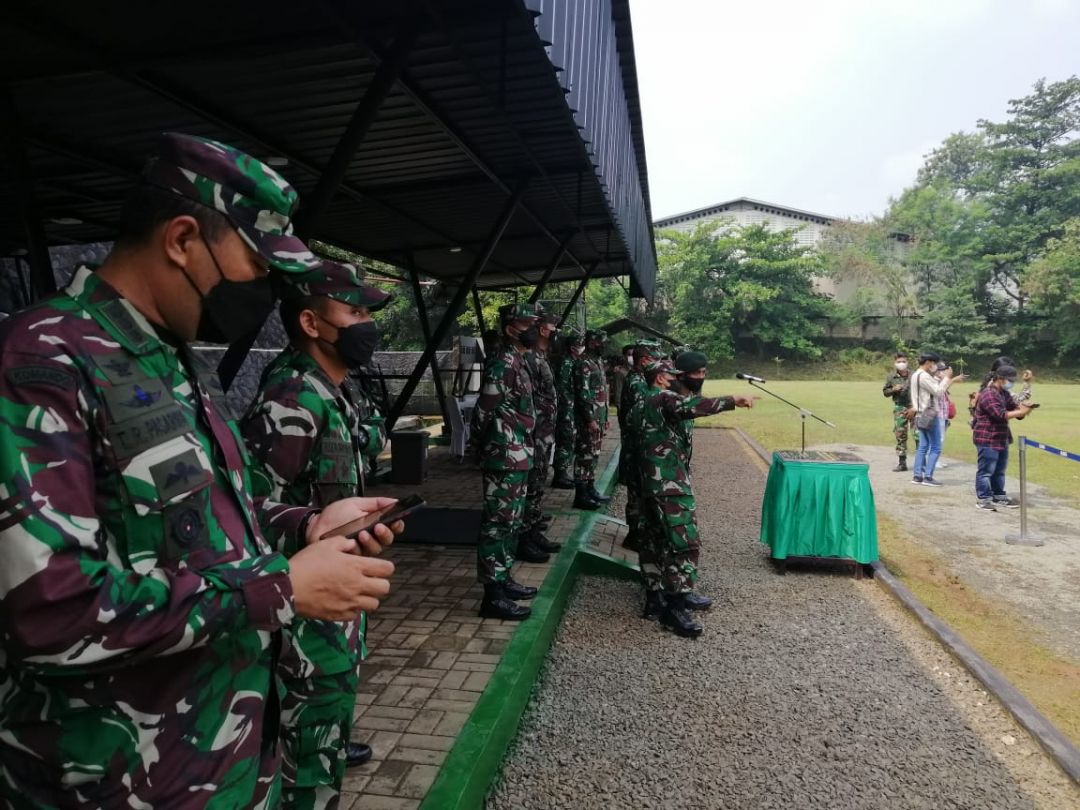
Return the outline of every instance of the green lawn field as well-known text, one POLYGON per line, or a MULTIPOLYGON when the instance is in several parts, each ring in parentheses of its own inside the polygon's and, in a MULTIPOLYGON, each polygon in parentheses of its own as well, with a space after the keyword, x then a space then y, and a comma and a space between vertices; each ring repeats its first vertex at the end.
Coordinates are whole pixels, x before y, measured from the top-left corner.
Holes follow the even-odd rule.
MULTIPOLYGON (((811 419, 807 419, 807 445, 844 443, 892 446, 892 402, 881 395, 881 382, 784 381, 766 384, 768 388, 783 397, 811 410, 836 424, 835 430, 811 419)), ((707 382, 704 393, 708 396, 727 394, 754 394, 762 397, 751 411, 742 410, 700 420, 703 424, 720 424, 741 427, 768 450, 799 447, 801 422, 797 411, 738 380, 707 382)), ((1022 435, 1074 453, 1080 453, 1080 385, 1035 383, 1033 400, 1042 406, 1025 420, 1011 422, 1015 437, 1022 435)), ((1053 493, 1080 502, 1080 464, 1029 447, 1028 456, 1029 480, 1044 485, 1053 493)), ((976 455, 967 421, 967 394, 976 387, 971 381, 955 384, 952 391, 960 413, 946 435, 943 452, 946 456, 974 462, 976 455)), ((1009 472, 1013 475, 1019 473, 1015 445, 1009 472)), ((911 440, 909 452, 914 453, 914 444, 911 440)))

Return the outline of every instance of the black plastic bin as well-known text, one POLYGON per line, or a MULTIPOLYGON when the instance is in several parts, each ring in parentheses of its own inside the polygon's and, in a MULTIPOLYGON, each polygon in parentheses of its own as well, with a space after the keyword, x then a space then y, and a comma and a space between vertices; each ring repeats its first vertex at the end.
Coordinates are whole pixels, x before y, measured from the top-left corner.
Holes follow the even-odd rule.
POLYGON ((411 485, 420 484, 426 479, 428 470, 428 448, 429 434, 422 430, 402 430, 391 432, 391 452, 392 480, 394 484, 411 485))

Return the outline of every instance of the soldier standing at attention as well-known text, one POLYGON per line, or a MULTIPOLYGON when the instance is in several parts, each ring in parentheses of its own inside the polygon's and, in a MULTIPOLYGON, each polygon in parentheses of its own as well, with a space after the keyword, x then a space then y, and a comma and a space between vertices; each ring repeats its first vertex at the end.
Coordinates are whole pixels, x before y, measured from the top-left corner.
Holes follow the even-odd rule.
MULTIPOLYGON (((367 461, 380 453, 386 439, 383 418, 349 376, 349 371, 368 369, 379 334, 370 314, 387 305, 390 294, 362 283, 354 266, 325 260, 319 268, 284 279, 280 314, 291 344, 265 370, 257 396, 242 423, 242 434, 263 475, 256 478, 274 500, 284 503, 322 507, 338 499, 363 494, 367 461)), ((282 705, 283 807, 302 810, 336 808, 346 765, 358 765, 372 758, 370 746, 349 742, 361 661, 365 655, 366 616, 361 612, 346 622, 296 620, 286 629, 279 667, 285 690, 282 705)))
POLYGON ((883 388, 883 396, 893 399, 893 423, 898 463, 893 472, 907 472, 907 451, 911 419, 910 372, 908 368, 908 358, 905 352, 896 352, 893 370, 886 379, 883 388))
POLYGON ((235 425, 222 409, 221 385, 186 344, 194 340, 228 344, 259 328, 273 306, 272 277, 308 271, 320 262, 290 230, 297 194, 273 169, 223 143, 167 133, 123 209, 118 240, 100 270, 79 267, 67 289, 5 321, 0 332, 0 603, 2 711, 0 715, 0 799, 11 808, 260 808, 276 806, 279 792, 278 695, 274 672, 281 629, 296 617, 344 620, 375 607, 388 590, 392 563, 355 554, 358 543, 371 555, 393 539, 390 528, 379 526, 372 535, 315 541, 334 527, 394 501, 348 498, 320 510, 253 497, 247 457, 235 425))
POLYGON ((551 343, 558 331, 558 316, 537 307, 539 337, 536 346, 524 354, 526 366, 532 382, 534 405, 536 416, 533 462, 528 481, 527 500, 522 531, 517 544, 517 559, 529 562, 546 562, 549 554, 561 550, 561 544, 550 541, 543 533, 545 526, 542 505, 554 445, 558 406, 558 398, 553 374, 547 358, 551 343))
MULTIPOLYGON (((640 476, 641 462, 637 444, 639 426, 630 420, 636 404, 642 401, 648 390, 643 374, 644 367, 663 355, 658 343, 652 340, 642 339, 632 346, 631 367, 625 379, 617 412, 621 435, 619 469, 619 480, 627 489, 625 514, 628 530, 622 546, 641 552, 643 548, 648 556, 648 547, 642 546, 640 539, 643 533, 643 523, 640 506, 641 488, 640 476)), ((644 574, 647 568, 655 567, 654 562, 648 559, 639 559, 639 567, 644 574)))
POLYGON ((556 388, 558 400, 558 408, 555 439, 554 472, 551 487, 555 489, 575 489, 575 484, 572 475, 576 442, 575 399, 573 372, 575 359, 584 351, 584 338, 581 332, 573 327, 562 327, 561 350, 556 369, 556 388))
POLYGON ((645 378, 650 388, 640 407, 643 509, 647 524, 647 542, 655 545, 652 553, 659 562, 659 589, 647 586, 644 618, 659 618, 662 625, 685 637, 698 637, 703 628, 689 616, 687 610, 708 608, 712 600, 700 596, 696 602, 688 602, 687 596, 692 593, 696 580, 700 544, 695 515, 696 508, 683 443, 680 436, 684 421, 741 407, 752 408, 754 398, 740 395, 705 399, 697 395, 685 397, 668 389, 671 381, 681 374, 668 360, 657 360, 645 367, 645 378))
POLYGON ((610 497, 602 495, 596 490, 595 479, 601 447, 608 417, 608 397, 606 375, 601 354, 606 335, 602 330, 588 330, 585 335, 585 351, 575 357, 572 375, 575 399, 575 423, 576 437, 575 482, 576 495, 573 507, 593 510, 610 501, 610 497))
POLYGON ((482 617, 516 620, 526 619, 532 611, 514 601, 532 599, 537 589, 516 583, 511 575, 515 546, 524 516, 529 474, 533 461, 533 438, 536 418, 531 378, 525 365, 524 353, 538 342, 539 332, 534 308, 524 303, 504 305, 499 311, 503 342, 501 351, 486 368, 477 405, 477 429, 471 440, 480 452, 484 499, 478 548, 478 578, 485 588, 479 612, 482 617))

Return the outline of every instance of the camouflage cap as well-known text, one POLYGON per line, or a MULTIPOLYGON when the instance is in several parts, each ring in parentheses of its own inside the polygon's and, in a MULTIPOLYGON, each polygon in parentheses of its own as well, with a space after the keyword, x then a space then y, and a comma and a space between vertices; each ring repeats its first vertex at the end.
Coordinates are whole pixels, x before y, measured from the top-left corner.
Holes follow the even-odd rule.
POLYGON ((283 297, 324 296, 354 306, 363 306, 373 313, 384 307, 392 300, 392 294, 373 286, 364 284, 361 276, 355 265, 328 260, 323 260, 321 266, 301 274, 289 274, 282 277, 281 288, 283 297))
POLYGON ((662 373, 678 376, 683 373, 675 368, 669 360, 665 359, 657 359, 646 364, 643 370, 646 374, 652 375, 662 373))
POLYGON ((302 273, 319 266, 320 261, 292 231, 291 217, 297 205, 297 193, 282 176, 262 162, 230 146, 208 139, 177 133, 162 133, 156 152, 143 169, 143 178, 145 182, 202 204, 224 215, 243 240, 275 269, 287 273, 302 273))
POLYGON ((602 342, 606 341, 608 336, 605 331, 598 329, 588 329, 585 334, 585 340, 587 341, 596 340, 602 342))
POLYGON ((504 326, 514 321, 521 321, 523 320, 536 321, 538 317, 534 306, 527 303, 514 303, 505 305, 499 308, 500 323, 504 326))
POLYGON ((583 343, 584 339, 584 334, 577 327, 571 326, 564 326, 561 330, 561 335, 564 341, 567 345, 583 343))
POLYGON ((542 323, 548 324, 557 327, 559 326, 560 316, 554 312, 546 309, 537 303, 536 308, 536 314, 542 323))

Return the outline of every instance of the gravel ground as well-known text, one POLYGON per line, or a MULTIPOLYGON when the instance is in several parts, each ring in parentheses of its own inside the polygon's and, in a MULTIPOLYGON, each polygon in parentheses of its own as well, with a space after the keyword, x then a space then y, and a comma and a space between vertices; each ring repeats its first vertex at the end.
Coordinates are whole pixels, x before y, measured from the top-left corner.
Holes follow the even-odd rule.
POLYGON ((821 573, 774 574, 757 542, 759 505, 764 481, 759 464, 729 431, 701 430, 695 436, 694 474, 704 539, 702 589, 718 602, 704 620, 706 632, 698 641, 682 640, 637 617, 641 595, 633 584, 593 578, 581 580, 502 774, 487 804, 491 810, 569 808, 996 808, 1080 808, 1080 794, 997 705, 872 582, 821 573))

